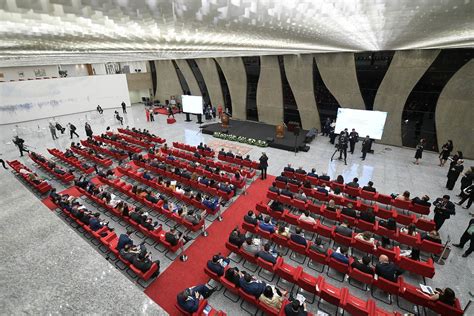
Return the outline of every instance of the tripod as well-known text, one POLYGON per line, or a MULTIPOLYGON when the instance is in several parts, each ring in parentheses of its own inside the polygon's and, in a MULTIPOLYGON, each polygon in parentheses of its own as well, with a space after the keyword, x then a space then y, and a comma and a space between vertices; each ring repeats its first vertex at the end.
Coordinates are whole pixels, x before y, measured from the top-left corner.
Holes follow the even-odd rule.
MULTIPOLYGON (((342 151, 343 149, 338 146, 334 152, 331 157, 331 160, 330 161, 332 162, 336 153, 339 152, 342 157, 343 152, 342 151)), ((346 158, 344 158, 344 162, 346 166, 347 165, 346 158)))

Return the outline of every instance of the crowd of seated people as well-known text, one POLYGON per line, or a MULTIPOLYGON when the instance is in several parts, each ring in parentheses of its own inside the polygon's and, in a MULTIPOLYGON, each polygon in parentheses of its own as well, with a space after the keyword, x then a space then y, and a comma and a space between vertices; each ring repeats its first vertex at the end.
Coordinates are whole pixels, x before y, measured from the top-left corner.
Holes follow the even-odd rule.
POLYGON ((61 168, 57 163, 51 160, 47 159, 43 156, 32 151, 31 150, 30 154, 33 158, 41 162, 42 163, 46 163, 49 169, 53 171, 55 173, 60 175, 64 175, 68 173, 73 174, 74 169, 70 169, 66 171, 61 168))
POLYGON ((119 236, 118 242, 116 248, 119 252, 120 256, 126 260, 139 270, 143 272, 147 272, 152 266, 155 262, 158 266, 158 270, 151 276, 156 277, 159 273, 160 260, 152 261, 151 252, 148 252, 145 246, 145 241, 138 245, 135 244, 131 237, 133 230, 128 230, 119 236))
POLYGON ((92 138, 89 138, 85 141, 88 143, 95 146, 106 149, 115 154, 123 156, 128 155, 128 154, 125 150, 117 148, 110 144, 107 144, 92 138))
POLYGON ((150 137, 159 137, 157 136, 149 131, 150 130, 145 129, 135 128, 136 127, 129 128, 129 126, 127 126, 126 129, 127 130, 131 131, 135 133, 150 137))
POLYGON ((19 173, 27 176, 28 180, 37 185, 38 185, 44 182, 47 182, 47 180, 39 176, 35 173, 24 168, 20 168, 19 173))

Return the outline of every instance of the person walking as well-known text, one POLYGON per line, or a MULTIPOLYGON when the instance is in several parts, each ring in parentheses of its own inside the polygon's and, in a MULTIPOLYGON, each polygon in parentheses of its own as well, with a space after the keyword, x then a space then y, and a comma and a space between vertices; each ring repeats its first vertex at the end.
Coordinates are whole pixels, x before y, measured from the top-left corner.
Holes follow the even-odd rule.
POLYGON ((171 115, 171 117, 175 118, 174 115, 173 110, 171 104, 169 104, 167 109, 168 111, 168 119, 171 115))
POLYGON ((267 178, 268 159, 268 157, 264 151, 259 159, 259 167, 261 171, 261 179, 263 180, 267 178))
POLYGON ((446 219, 449 219, 451 215, 455 215, 455 204, 450 201, 450 197, 449 195, 445 195, 441 198, 437 198, 433 204, 435 207, 434 211, 435 215, 434 214, 434 219, 436 230, 437 232, 441 228, 444 223, 446 219))
POLYGON ((415 160, 414 164, 419 165, 419 161, 422 157, 422 155, 424 148, 425 140, 423 139, 421 139, 419 143, 416 147, 415 160))
POLYGON ((13 143, 18 147, 20 154, 21 157, 23 157, 23 152, 25 152, 29 153, 29 150, 25 149, 25 145, 24 143, 25 141, 21 138, 19 136, 15 136, 13 140, 13 143))
POLYGON ((471 184, 462 191, 460 196, 461 198, 461 200, 455 204, 462 206, 461 205, 467 200, 468 200, 467 206, 462 208, 467 209, 469 209, 472 204, 474 192, 474 185, 471 184))
POLYGON ((97 105, 97 108, 96 108, 99 114, 103 114, 103 110, 100 105, 97 105))
POLYGON ((91 138, 93 136, 93 132, 89 123, 87 121, 85 124, 85 131, 88 138, 91 138))
POLYGON ((372 140, 371 140, 369 135, 368 134, 364 140, 363 139, 362 146, 362 154, 361 159, 365 161, 366 155, 369 151, 371 147, 371 144, 372 140))
POLYGON ((439 155, 439 159, 440 161, 439 166, 443 167, 450 155, 453 149, 453 144, 452 140, 447 140, 449 141, 442 146, 442 149, 439 155))
POLYGON ((149 117, 151 122, 152 122, 156 121, 154 120, 154 116, 153 109, 150 109, 149 112, 149 117))
POLYGON ((58 139, 58 137, 56 133, 56 127, 51 123, 53 122, 49 122, 49 127, 53 140, 58 139))
POLYGON ((77 128, 71 123, 67 124, 69 125, 70 133, 70 137, 72 140, 73 136, 74 135, 75 135, 79 138, 80 137, 76 132, 77 128))
POLYGON ((465 258, 469 256, 474 250, 474 219, 471 219, 467 228, 461 237, 460 240, 458 244, 453 244, 453 246, 457 247, 462 249, 467 242, 469 242, 469 246, 465 253, 461 256, 465 258))
POLYGON ((126 108, 126 103, 123 101, 121 104, 123 112, 123 114, 126 114, 127 113, 126 108))
POLYGON ((454 187, 457 180, 464 169, 463 163, 463 159, 459 159, 455 165, 451 166, 449 170, 447 175, 447 179, 446 188, 449 190, 453 190, 454 187))

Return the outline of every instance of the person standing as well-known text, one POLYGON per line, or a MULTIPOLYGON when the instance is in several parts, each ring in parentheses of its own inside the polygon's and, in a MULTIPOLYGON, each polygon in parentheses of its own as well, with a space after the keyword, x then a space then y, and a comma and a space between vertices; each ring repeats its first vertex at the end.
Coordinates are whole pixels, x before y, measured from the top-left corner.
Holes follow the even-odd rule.
POLYGON ((436 230, 437 232, 441 228, 444 223, 446 219, 449 219, 451 215, 455 215, 455 204, 450 201, 450 197, 449 195, 445 195, 441 198, 437 198, 433 204, 435 207, 434 211, 435 215, 434 214, 434 219, 436 230))
POLYGON ((450 167, 450 168, 447 175, 447 179, 446 188, 449 190, 453 190, 454 187, 457 180, 459 176, 462 172, 464 170, 463 161, 462 159, 459 159, 455 165, 450 167))
POLYGON ((355 149, 355 145, 359 140, 359 135, 354 128, 353 128, 350 134, 349 135, 350 153, 353 154, 355 149))
POLYGON ((261 179, 263 180, 267 178, 268 159, 268 157, 264 151, 259 159, 259 165, 261 172, 261 179))
POLYGON ((69 125, 70 133, 70 137, 72 140, 73 136, 74 135, 75 135, 79 138, 80 137, 76 132, 77 128, 71 123, 67 124, 69 125))
POLYGON ((85 124, 85 132, 88 138, 91 138, 93 136, 93 132, 89 123, 87 121, 85 124))
POLYGON ((151 122, 155 121, 154 120, 154 116, 153 109, 150 109, 149 112, 149 117, 151 122))
POLYGON ((15 136, 13 140, 13 142, 18 148, 20 152, 20 156, 23 157, 23 152, 28 152, 29 154, 29 150, 25 149, 24 144, 25 141, 21 138, 19 136, 15 136))
POLYGON ((419 165, 419 161, 422 157, 422 155, 424 148, 425 140, 423 139, 421 139, 419 143, 416 147, 415 160, 414 164, 415 164, 419 165))
POLYGON ((461 237, 460 240, 458 244, 453 244, 453 246, 457 247, 462 249, 467 242, 469 241, 469 246, 465 253, 461 256, 465 258, 469 256, 474 250, 474 219, 471 219, 467 228, 461 237))
POLYGON ((169 104, 167 109, 168 111, 168 119, 171 115, 171 117, 175 118, 174 115, 173 110, 171 104, 169 104))
POLYGON ((370 138, 368 134, 364 139, 362 143, 362 157, 361 155, 362 160, 365 160, 366 156, 366 154, 370 151, 371 145, 372 140, 370 138))
POLYGON ((220 120, 222 117, 223 112, 223 108, 221 104, 218 104, 217 109, 217 113, 220 120))
POLYGON ((53 140, 58 139, 56 132, 56 128, 52 123, 51 121, 49 124, 49 127, 53 140))
POLYGON ((100 105, 97 105, 97 108, 96 108, 99 114, 102 114, 103 112, 103 110, 100 105))
POLYGON ((339 160, 342 160, 342 156, 344 155, 344 162, 346 166, 347 164, 346 160, 347 158, 348 139, 348 135, 347 128, 345 130, 340 133, 338 141, 338 148, 340 153, 339 160))
POLYGON ((123 114, 126 114, 127 113, 126 108, 126 103, 123 101, 121 104, 123 112, 123 114))
POLYGON ((470 199, 469 200, 466 207, 462 207, 465 209, 469 209, 472 204, 474 192, 474 185, 471 184, 462 191, 460 196, 461 198, 461 200, 457 203, 455 204, 462 205, 466 200, 470 199))
POLYGON ((440 151, 439 158, 440 162, 439 166, 443 167, 449 157, 453 148, 453 144, 452 140, 448 140, 448 142, 443 145, 442 148, 441 153, 440 151))
POLYGON ((471 166, 464 174, 462 178, 461 179, 461 193, 457 196, 461 196, 462 195, 462 191, 473 183, 474 177, 474 166, 471 166))

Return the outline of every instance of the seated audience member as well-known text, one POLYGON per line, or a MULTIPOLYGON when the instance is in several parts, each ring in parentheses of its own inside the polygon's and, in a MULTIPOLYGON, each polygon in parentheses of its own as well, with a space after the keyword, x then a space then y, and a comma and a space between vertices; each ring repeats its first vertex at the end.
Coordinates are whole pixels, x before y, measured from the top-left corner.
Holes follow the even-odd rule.
POLYGON ((367 209, 360 212, 359 216, 359 220, 361 220, 370 223, 375 223, 375 215, 372 208, 367 208, 367 209))
POLYGON ((149 218, 146 218, 142 225, 144 227, 150 231, 154 231, 155 230, 158 223, 157 221, 153 222, 153 219, 151 217, 147 217, 149 218))
POLYGON ((269 191, 274 192, 278 194, 280 194, 280 189, 276 186, 276 182, 273 182, 271 186, 269 187, 269 191))
POLYGON ((250 237, 246 237, 246 239, 244 243, 242 245, 242 249, 246 252, 250 254, 255 256, 260 250, 260 241, 259 239, 255 239, 249 236, 250 237))
POLYGON ((326 196, 328 196, 329 192, 326 188, 326 187, 319 185, 318 184, 315 188, 317 192, 323 193, 326 196))
POLYGON ((242 276, 238 268, 237 267, 233 267, 228 269, 225 271, 225 278, 237 287, 241 286, 240 285, 240 279, 242 276))
POLYGON ((203 284, 197 286, 186 289, 182 292, 177 295, 177 302, 180 307, 185 311, 189 313, 195 313, 199 308, 200 301, 209 297, 215 290, 210 288, 207 285, 203 284))
POLYGON ((389 218, 386 220, 380 220, 379 222, 379 226, 381 226, 389 230, 395 231, 397 228, 396 222, 394 218, 389 218))
POLYGON ((91 218, 89 221, 89 225, 92 231, 97 231, 103 227, 108 225, 108 222, 105 222, 100 219, 100 213, 96 212, 91 218))
POLYGON ((305 210, 300 216, 298 220, 301 221, 312 224, 315 224, 316 222, 316 220, 312 217, 310 216, 310 212, 307 210, 305 210))
POLYGON ((413 204, 417 204, 422 206, 431 207, 431 203, 429 201, 430 199, 428 195, 423 195, 421 199, 418 197, 413 198, 412 201, 413 204))
POLYGON ((277 176, 275 180, 281 182, 287 183, 288 182, 288 178, 282 174, 278 176, 277 176))
POLYGON ((376 190, 373 186, 373 182, 371 181, 369 181, 367 185, 362 188, 362 190, 370 192, 374 192, 375 194, 376 190))
POLYGON ((303 188, 310 189, 312 188, 312 184, 311 183, 309 180, 305 180, 303 184, 303 188))
POLYGON ((275 232, 275 227, 273 223, 271 223, 271 219, 270 216, 266 216, 264 219, 264 221, 260 221, 258 225, 259 225, 259 228, 272 234, 273 233, 275 232))
POLYGON ((209 197, 207 195, 202 203, 208 208, 212 210, 216 210, 219 205, 219 197, 213 197, 212 199, 209 197))
POLYGON ((410 192, 408 191, 404 191, 403 194, 400 194, 394 199, 399 200, 406 201, 410 201, 410 192))
POLYGON ((240 248, 245 241, 245 234, 242 234, 237 227, 231 233, 229 237, 229 243, 230 243, 240 248))
POLYGON ((239 284, 241 289, 245 292, 250 295, 254 295, 257 300, 261 296, 264 291, 266 287, 266 283, 253 277, 249 273, 245 273, 243 277, 240 278, 239 284))
POLYGON ((421 239, 423 240, 427 240, 432 242, 441 244, 442 242, 441 238, 438 231, 434 230, 431 231, 427 233, 425 232, 421 234, 421 239))
POLYGON ((295 173, 302 174, 303 174, 303 175, 307 173, 301 166, 299 167, 297 167, 299 168, 295 170, 295 173))
POLYGON ((337 208, 334 200, 332 199, 331 199, 326 206, 326 210, 333 212, 336 212, 337 208))
POLYGON ((307 202, 307 198, 304 192, 300 189, 297 194, 296 192, 294 195, 294 199, 297 199, 304 202, 307 202))
POLYGON ((170 231, 166 232, 165 235, 165 241, 169 243, 171 246, 175 246, 178 245, 180 238, 181 240, 182 233, 178 232, 175 228, 171 228, 170 231))
POLYGON ((222 149, 218 152, 218 156, 225 156, 226 153, 224 148, 220 148, 222 149))
POLYGON ((355 238, 365 242, 368 243, 372 244, 375 248, 375 239, 373 238, 373 234, 369 231, 365 231, 361 233, 358 233, 355 237, 355 238))
POLYGON ((275 233, 281 236, 285 237, 289 237, 289 233, 287 227, 284 225, 278 225, 278 228, 276 232, 275 233))
POLYGON ((438 301, 448 305, 453 306, 455 305, 456 299, 454 291, 450 288, 441 289, 437 288, 435 292, 435 294, 431 295, 429 299, 432 301, 438 301))
POLYGON ((295 298, 293 301, 287 304, 284 308, 284 315, 287 316, 306 316, 309 314, 306 310, 306 303, 302 304, 297 300, 295 298))
POLYGON ((232 158, 236 157, 235 156, 232 152, 233 151, 230 151, 226 153, 226 156, 232 158))
POLYGON ((347 264, 349 263, 348 251, 348 247, 347 247, 343 245, 339 247, 338 248, 336 251, 331 254, 331 257, 338 261, 342 263, 347 264))
POLYGON ((284 211, 284 207, 282 203, 278 201, 277 202, 276 200, 271 203, 270 208, 273 211, 278 212, 280 213, 284 211))
POLYGON ((195 211, 193 210, 189 210, 185 216, 183 217, 186 221, 191 223, 193 226, 197 225, 201 222, 202 218, 203 217, 199 214, 195 213, 195 211))
POLYGON ((134 260, 132 264, 139 270, 144 273, 148 271, 152 266, 155 262, 158 266, 158 270, 154 273, 152 277, 156 277, 159 273, 160 260, 152 261, 150 257, 152 253, 148 253, 145 251, 141 251, 134 259, 134 260))
POLYGON ((291 164, 288 164, 287 167, 284 168, 284 171, 288 172, 292 172, 296 171, 292 168, 291 164))
POLYGON ((366 256, 363 256, 361 260, 358 259, 353 261, 351 265, 352 268, 360 271, 367 274, 374 275, 374 269, 370 264, 371 260, 370 257, 366 256))
POLYGON ((134 263, 133 262, 135 258, 140 252, 140 251, 133 247, 129 244, 126 244, 120 251, 120 256, 126 260, 130 263, 134 263))
POLYGON ((400 232, 411 236, 415 236, 419 233, 416 232, 416 225, 413 223, 412 223, 407 226, 400 229, 400 232))
POLYGON ((400 252, 400 256, 408 257, 408 258, 412 260, 419 261, 420 259, 420 249, 416 248, 412 248, 412 249, 405 250, 401 250, 400 252))
POLYGON ((127 230, 126 234, 121 234, 119 237, 118 242, 116 248, 119 251, 124 248, 128 243, 132 248, 134 244, 131 238, 130 237, 133 232, 132 230, 127 230))
POLYGON ((352 203, 348 203, 347 206, 342 209, 341 214, 355 218, 357 217, 357 213, 356 210, 353 209, 353 205, 352 203))
POLYGON ((340 184, 344 184, 344 177, 342 175, 338 175, 336 178, 335 182, 340 184))
POLYGON ((330 179, 330 178, 326 173, 322 173, 321 177, 320 175, 319 178, 320 180, 329 181, 330 179))
POLYGON ((130 213, 130 218, 134 221, 139 224, 143 224, 144 219, 143 215, 143 211, 137 208, 135 211, 130 213))
POLYGON ((310 249, 317 252, 322 254, 326 254, 328 249, 328 246, 325 244, 323 244, 322 239, 319 237, 317 237, 315 241, 310 247, 310 249))
POLYGON ((341 189, 338 187, 334 188, 334 189, 332 194, 336 196, 340 196, 342 197, 343 195, 341 189))
POLYGON ((352 181, 346 184, 346 186, 356 188, 360 187, 359 186, 358 180, 359 182, 359 180, 356 176, 352 181))
POLYGON ((256 216, 252 210, 249 210, 247 214, 245 215, 244 216, 244 222, 254 225, 256 225, 258 224, 258 220, 256 216))
POLYGON ((277 260, 276 259, 276 258, 270 250, 270 243, 266 243, 263 248, 263 249, 257 252, 255 256, 273 264, 275 264, 277 260))
POLYGON ((377 276, 385 279, 392 282, 396 282, 398 278, 398 276, 402 274, 402 271, 398 269, 396 265, 392 262, 390 262, 388 257, 386 255, 382 255, 379 257, 379 261, 376 265, 375 268, 375 272, 377 276))
POLYGON ((343 236, 350 237, 352 237, 353 231, 349 226, 348 222, 346 221, 344 221, 344 222, 337 226, 335 230, 335 233, 337 233, 343 236))
POLYGON ((311 177, 318 178, 318 176, 316 172, 316 169, 314 168, 310 169, 312 170, 306 175, 309 177, 311 177))
POLYGON ((294 242, 301 245, 305 246, 307 245, 307 241, 303 235, 302 229, 300 227, 296 227, 295 229, 295 233, 294 233, 290 235, 290 239, 294 242))
POLYGON ((280 191, 280 195, 289 196, 287 197, 293 198, 293 194, 289 189, 287 185, 285 188, 280 191))
POLYGON ((226 266, 230 263, 230 259, 224 257, 219 254, 212 256, 212 259, 207 262, 207 268, 218 275, 219 277, 224 275, 224 271, 226 266))
POLYGON ((284 299, 284 293, 282 293, 279 289, 272 285, 267 285, 261 296, 259 298, 260 302, 270 307, 275 309, 280 310, 284 299))

